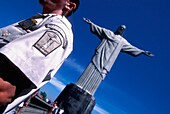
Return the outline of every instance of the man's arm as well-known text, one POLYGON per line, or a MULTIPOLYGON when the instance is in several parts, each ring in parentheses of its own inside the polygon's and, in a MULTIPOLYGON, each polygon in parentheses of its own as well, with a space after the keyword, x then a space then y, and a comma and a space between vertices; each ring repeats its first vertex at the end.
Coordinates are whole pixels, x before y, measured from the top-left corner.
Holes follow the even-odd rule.
POLYGON ((4 81, 1 77, 0 80, 0 106, 3 105, 4 105, 11 102, 13 97, 14 97, 16 89, 16 87, 9 83, 10 82, 4 81))

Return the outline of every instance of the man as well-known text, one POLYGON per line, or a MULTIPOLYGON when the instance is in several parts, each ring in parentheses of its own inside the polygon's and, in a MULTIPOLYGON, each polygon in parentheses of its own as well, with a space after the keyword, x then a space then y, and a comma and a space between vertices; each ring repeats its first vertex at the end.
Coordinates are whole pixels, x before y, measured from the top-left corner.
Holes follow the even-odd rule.
POLYGON ((49 114, 57 114, 57 113, 59 109, 56 102, 55 101, 52 105, 52 107, 50 111, 49 110, 49 114))
POLYGON ((16 23, 0 29, 0 46, 2 47, 0 50, 0 81, 3 83, 0 83, 0 98, 4 98, 0 100, 0 114, 4 111, 5 107, 8 103, 12 102, 8 107, 5 112, 9 110, 13 107, 18 103, 25 99, 46 83, 51 79, 67 57, 68 57, 72 50, 73 44, 73 36, 70 22, 65 18, 73 14, 77 9, 79 5, 79 0, 39 0, 39 3, 43 6, 43 10, 41 14, 36 15, 26 20, 22 21, 16 23), (1 89, 5 85, 10 89, 1 89), (8 90, 13 90, 9 93, 8 90), (22 98, 18 97, 22 96, 22 98), (6 93, 7 95, 3 94, 6 93), (15 100, 14 102, 11 101, 15 100))

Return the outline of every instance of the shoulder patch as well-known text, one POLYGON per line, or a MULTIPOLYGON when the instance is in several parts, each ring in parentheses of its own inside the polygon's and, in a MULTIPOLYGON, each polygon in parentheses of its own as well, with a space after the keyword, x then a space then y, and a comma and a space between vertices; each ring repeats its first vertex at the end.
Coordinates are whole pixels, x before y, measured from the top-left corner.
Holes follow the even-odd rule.
POLYGON ((56 49, 62 45, 62 41, 60 37, 61 36, 56 33, 52 31, 48 31, 46 32, 45 32, 43 36, 34 44, 34 47, 37 48, 40 52, 46 56, 56 49))

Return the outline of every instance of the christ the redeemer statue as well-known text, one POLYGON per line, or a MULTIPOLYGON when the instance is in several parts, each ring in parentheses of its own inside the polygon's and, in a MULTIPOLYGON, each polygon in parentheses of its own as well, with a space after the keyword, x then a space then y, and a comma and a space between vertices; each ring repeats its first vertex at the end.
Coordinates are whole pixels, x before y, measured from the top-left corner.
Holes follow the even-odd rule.
POLYGON ((86 69, 80 77, 76 83, 76 85, 90 93, 92 95, 93 95, 101 82, 105 77, 108 72, 109 72, 115 61, 119 53, 122 52, 129 54, 133 56, 138 56, 142 54, 144 54, 148 56, 154 56, 153 54, 148 51, 145 51, 138 48, 130 44, 126 39, 122 37, 123 33, 126 28, 124 25, 120 26, 115 33, 105 28, 100 27, 89 20, 90 19, 84 18, 84 21, 90 25, 90 29, 92 33, 96 35, 100 38, 101 42, 98 47, 97 47, 94 55, 90 63, 86 69))

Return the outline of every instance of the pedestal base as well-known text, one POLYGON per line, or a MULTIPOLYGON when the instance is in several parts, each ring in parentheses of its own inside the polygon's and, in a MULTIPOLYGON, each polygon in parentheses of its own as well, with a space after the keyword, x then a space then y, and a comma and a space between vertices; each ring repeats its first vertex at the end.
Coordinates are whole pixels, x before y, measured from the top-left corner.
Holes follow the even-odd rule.
POLYGON ((94 97, 82 89, 80 88, 76 85, 71 83, 72 84, 67 85, 65 88, 58 97, 55 101, 58 103, 59 108, 64 109, 64 114, 91 114, 91 112, 93 109, 95 105, 95 101, 94 97))

